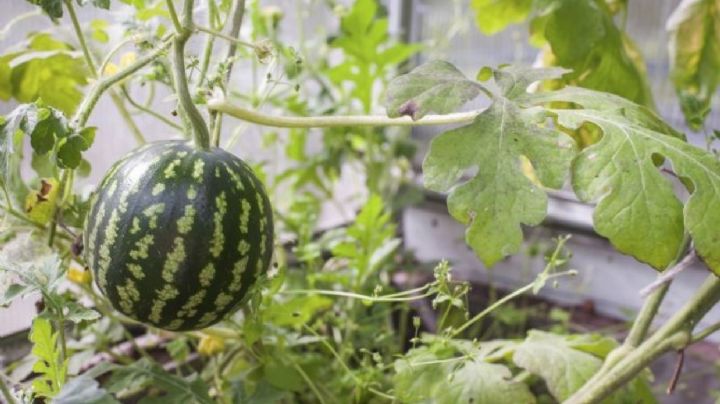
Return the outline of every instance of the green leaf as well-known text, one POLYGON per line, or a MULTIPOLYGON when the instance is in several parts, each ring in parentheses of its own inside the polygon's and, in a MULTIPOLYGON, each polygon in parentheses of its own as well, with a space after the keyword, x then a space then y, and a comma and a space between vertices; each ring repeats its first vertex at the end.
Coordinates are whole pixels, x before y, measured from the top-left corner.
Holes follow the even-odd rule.
POLYGON ((101 43, 107 43, 109 40, 109 35, 107 32, 108 25, 109 25, 107 21, 102 19, 95 19, 90 22, 91 36, 93 39, 101 43))
POLYGON ((41 98, 48 105, 62 111, 66 114, 71 114, 82 99, 82 93, 79 88, 87 83, 87 71, 85 63, 80 53, 75 51, 67 44, 54 38, 49 33, 38 33, 32 35, 22 51, 6 54, 0 57, 0 97, 7 99, 11 97, 23 103, 33 102, 41 98))
POLYGON ((99 313, 93 309, 87 308, 75 302, 69 301, 64 305, 68 312, 64 315, 66 319, 74 323, 79 323, 82 321, 89 321, 97 319, 101 316, 99 313))
POLYGON ((462 346, 463 353, 473 359, 453 359, 455 346, 434 345, 412 349, 403 358, 396 360, 394 381, 395 393, 402 402, 429 402, 443 404, 465 403, 492 404, 503 402, 514 403, 534 403, 535 399, 524 383, 512 381, 512 375, 509 369, 503 365, 485 362, 485 353, 490 352, 484 348, 462 346))
POLYGON ((38 6, 50 17, 54 19, 58 19, 62 17, 63 13, 63 4, 62 0, 26 0, 30 3, 38 6))
POLYGON ((88 146, 86 139, 80 135, 74 134, 64 139, 59 145, 57 154, 58 158, 58 164, 60 167, 73 169, 78 167, 81 161, 82 151, 87 150, 88 146))
POLYGON ((442 383, 437 392, 436 398, 438 403, 445 403, 449 404, 462 403, 492 404, 504 402, 509 403, 535 403, 535 398, 524 383, 512 381, 512 375, 509 369, 504 365, 487 363, 480 360, 469 360, 451 373, 447 384, 442 383))
POLYGON ((559 401, 564 401, 576 391, 600 368, 602 361, 593 355, 570 348, 561 337, 546 333, 532 330, 526 340, 516 348, 513 358, 515 364, 524 369, 543 378, 547 385, 548 389, 555 399, 559 401))
POLYGON ((671 77, 676 89, 684 115, 689 126, 695 130, 700 129, 710 109, 710 103, 720 81, 720 0, 686 0, 681 2, 670 17, 667 24, 670 37, 669 49, 671 66, 671 77))
POLYGON ((617 249, 662 270, 673 261, 682 243, 684 230, 688 231, 692 237, 696 251, 714 272, 720 274, 720 240, 717 236, 720 225, 720 162, 710 153, 689 144, 671 134, 658 131, 662 126, 637 119, 638 114, 629 111, 618 98, 616 103, 597 105, 600 97, 609 97, 590 90, 575 88, 567 88, 558 92, 539 95, 543 100, 571 102, 580 106, 593 105, 597 108, 553 110, 562 126, 574 129, 586 122, 591 122, 602 130, 603 136, 599 142, 583 150, 573 163, 573 186, 578 197, 585 201, 599 201, 594 213, 594 224, 597 231, 609 239, 617 249), (670 161, 674 173, 690 184, 690 196, 684 206, 674 192, 672 183, 663 176, 653 159, 657 155, 670 161))
MULTIPOLYGON (((496 72, 495 77, 503 92, 494 96, 491 105, 470 124, 444 133, 434 138, 423 164, 424 181, 427 188, 443 192, 449 190, 448 207, 453 217, 469 226, 465 239, 486 265, 491 266, 504 257, 518 251, 523 239, 521 224, 534 225, 540 223, 546 215, 547 199, 543 186, 557 189, 562 186, 575 150, 572 140, 557 130, 542 125, 549 115, 537 108, 526 108, 513 100, 520 92, 521 87, 534 81, 518 69, 505 72, 501 69, 496 72), (525 157, 530 162, 539 183, 532 181, 520 166, 525 157), (464 172, 477 167, 477 174, 459 184, 464 172)), ((540 70, 531 74, 534 79, 552 77, 556 72, 540 70)))
POLYGON ((329 298, 317 295, 309 296, 295 296, 284 302, 275 304, 269 306, 265 313, 265 318, 267 322, 283 327, 300 327, 305 324, 308 324, 313 317, 318 313, 332 307, 333 301, 329 298))
POLYGON ((566 82, 583 87, 616 94, 640 104, 652 107, 653 101, 642 58, 629 37, 615 25, 612 12, 603 2, 592 0, 551 0, 538 3, 537 18, 532 27, 542 32, 534 32, 535 37, 540 36, 546 39, 552 51, 552 55, 546 55, 545 64, 561 66, 574 71, 565 77, 566 82))
POLYGON ((88 404, 119 404, 119 402, 115 399, 105 390, 101 388, 96 380, 85 375, 81 375, 72 379, 65 385, 57 396, 52 401, 53 404, 75 404, 79 403, 88 404))
POLYGON ((533 0, 472 0, 471 5, 476 14, 476 23, 481 32, 487 35, 491 35, 503 30, 510 24, 519 23, 525 20, 528 16, 532 8, 533 0))
POLYGON ((479 84, 466 78, 456 67, 447 62, 436 60, 423 64, 409 73, 396 78, 387 86, 386 105, 388 116, 393 117, 408 115, 414 120, 419 119, 431 112, 442 114, 453 112, 467 102, 477 97, 481 90, 479 84))
MULTIPOLYGON (((610 345, 618 345, 613 340, 597 335, 558 335, 532 329, 525 340, 516 347, 512 360, 518 366, 542 378, 553 397, 558 401, 564 401, 576 391, 596 372, 600 369, 603 360, 609 351, 610 345)), ((615 392, 603 402, 607 404, 638 403, 654 403, 655 400, 649 387, 646 373, 642 372, 625 387, 615 392)))
POLYGON ((124 390, 135 390, 145 388, 150 386, 163 390, 165 394, 156 398, 145 397, 139 403, 168 402, 188 402, 204 404, 214 404, 208 395, 209 387, 195 374, 185 378, 178 377, 167 372, 157 364, 145 358, 143 358, 130 365, 116 368, 107 384, 109 392, 118 392, 124 390))
POLYGON ((58 333, 53 331, 49 320, 43 317, 36 317, 33 323, 29 339, 33 344, 32 353, 37 359, 33 367, 33 371, 39 375, 32 381, 32 388, 36 395, 43 397, 53 397, 58 394, 65 383, 65 379, 67 372, 67 361, 61 361, 62 354, 58 344, 58 333))

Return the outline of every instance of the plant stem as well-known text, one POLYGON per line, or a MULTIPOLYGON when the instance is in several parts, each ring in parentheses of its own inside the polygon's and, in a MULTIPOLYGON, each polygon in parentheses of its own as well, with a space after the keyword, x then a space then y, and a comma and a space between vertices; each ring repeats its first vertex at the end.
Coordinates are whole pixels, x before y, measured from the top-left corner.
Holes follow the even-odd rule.
POLYGON ((139 42, 144 39, 150 37, 147 35, 136 35, 128 38, 122 41, 113 47, 106 55, 99 67, 97 72, 98 76, 103 74, 107 66, 111 61, 114 55, 121 49, 125 46, 131 43, 135 42, 139 42))
POLYGON ((644 340, 646 336, 654 318, 657 314, 659 307, 665 296, 671 283, 665 282, 648 296, 632 326, 624 343, 626 345, 630 348, 635 348, 644 340))
POLYGON ((320 404, 325 404, 325 401, 316 385, 308 375, 295 361, 291 359, 291 364, 292 362, 293 367, 303 379, 313 392, 317 398, 320 404))
POLYGON ((210 35, 212 37, 216 37, 230 42, 235 44, 244 46, 252 49, 256 49, 257 45, 240 39, 232 36, 227 35, 221 32, 219 32, 210 28, 196 25, 194 25, 194 29, 200 32, 203 32, 210 35))
MULTIPOLYGON (((460 327, 452 332, 450 336, 455 337, 461 333, 473 324, 482 319, 499 307, 519 296, 534 289, 537 281, 534 281, 518 289, 498 300, 494 303, 465 323, 460 327)), ((565 276, 572 276, 577 273, 574 271, 565 271, 557 273, 546 275, 545 279, 548 280, 554 278, 565 276)))
POLYGON ((75 127, 83 127, 86 123, 93 109, 97 103, 101 95, 107 90, 113 86, 155 60, 163 54, 171 43, 172 36, 166 40, 153 51, 138 59, 133 63, 111 76, 103 78, 98 80, 78 108, 72 122, 75 127))
MULTIPOLYGON (((598 372, 590 378, 586 384, 590 384, 599 378, 630 352, 637 347, 644 341, 662 302, 671 284, 672 279, 664 279, 664 273, 656 278, 663 281, 658 283, 646 298, 635 320, 634 320, 628 335, 622 345, 611 352, 606 359, 598 372)), ((682 245, 672 263, 667 266, 673 269, 681 259, 689 244, 689 236, 685 234, 682 245)))
POLYGON ((691 332, 700 320, 720 299, 720 278, 711 273, 704 283, 691 299, 651 337, 620 359, 617 364, 608 370, 599 378, 587 383, 565 402, 574 404, 585 403, 598 403, 628 382, 659 356, 673 349, 681 349, 692 342, 691 332))
POLYGON ((181 126, 173 122, 159 113, 139 103, 132 98, 127 89, 124 85, 120 85, 120 90, 123 94, 125 98, 132 106, 138 110, 143 112, 159 120, 169 126, 177 130, 182 131, 183 129, 181 126))
POLYGON ((2 30, 0 30, 0 41, 3 41, 7 35, 11 30, 14 26, 27 19, 43 15, 42 10, 38 8, 34 10, 26 13, 20 14, 16 16, 6 23, 2 30))
POLYGON ((175 88, 180 106, 191 124, 196 146, 201 149, 206 150, 210 148, 210 135, 206 124, 201 114, 193 102, 188 86, 188 80, 185 68, 184 52, 185 46, 191 34, 192 20, 192 11, 194 0, 185 0, 183 14, 183 25, 179 25, 172 2, 174 0, 167 0, 168 7, 171 11, 171 16, 173 16, 173 22, 176 26, 177 34, 173 40, 172 53, 173 51, 172 64, 175 88))
POLYGON ((179 33, 183 31, 183 27, 179 19, 176 11, 174 7, 173 0, 167 0, 166 2, 172 23, 177 33, 178 32, 179 33))
POLYGON ((137 125, 131 116, 124 103, 121 97, 112 89, 110 89, 109 92, 111 99, 115 105, 118 111, 125 122, 129 127, 137 143, 141 145, 146 143, 146 139, 137 125))
MULTIPOLYGON (((240 32, 245 9, 245 0, 238 0, 235 3, 231 13, 231 20, 227 38, 234 39, 228 46, 225 58, 227 61, 226 74, 222 82, 222 87, 224 91, 230 80, 232 73, 233 59, 237 49, 237 38, 240 32)), ((211 119, 213 119, 213 124, 212 143, 215 147, 219 147, 222 125, 222 113, 219 111, 213 111, 211 119)))
POLYGON ((68 13, 70 17, 80 45, 85 58, 88 65, 94 77, 98 74, 93 60, 86 42, 84 35, 82 35, 82 29, 78 20, 72 0, 64 0, 68 13))
POLYGON ((717 322, 706 328, 701 331, 695 335, 693 335, 692 340, 693 343, 700 341, 706 338, 710 335, 720 330, 720 322, 717 322))
POLYGON ((276 116, 266 114, 241 107, 218 98, 210 98, 207 104, 209 109, 221 112, 242 120, 265 126, 287 128, 312 128, 362 126, 424 126, 469 123, 473 121, 480 111, 474 111, 448 114, 444 115, 428 115, 418 120, 413 121, 410 117, 391 118, 384 116, 361 115, 345 116, 314 116, 310 117, 276 116))
POLYGON ((427 292, 421 295, 407 296, 428 289, 430 285, 426 285, 426 286, 408 291, 389 295, 379 296, 372 296, 359 294, 351 292, 338 291, 315 289, 297 289, 282 291, 279 293, 284 294, 320 295, 344 297, 352 299, 357 299, 369 302, 400 302, 418 300, 432 295, 432 292, 427 292))
POLYGON ((8 404, 16 404, 17 402, 11 392, 6 383, 6 378, 5 374, 1 371, 0 372, 0 391, 3 395, 8 404))

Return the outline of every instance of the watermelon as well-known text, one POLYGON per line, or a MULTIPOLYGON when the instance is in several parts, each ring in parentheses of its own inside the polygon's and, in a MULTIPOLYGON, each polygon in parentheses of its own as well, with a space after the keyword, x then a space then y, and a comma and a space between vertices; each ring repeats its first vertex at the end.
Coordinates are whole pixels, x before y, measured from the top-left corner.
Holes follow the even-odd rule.
POLYGON ((190 330, 204 328, 219 321, 243 302, 250 289, 268 268, 272 257, 273 237, 272 209, 262 184, 247 165, 239 158, 221 149, 201 150, 184 141, 165 141, 146 145, 124 157, 111 168, 95 192, 84 230, 85 258, 94 275, 96 284, 115 309, 135 320, 166 330, 190 330))

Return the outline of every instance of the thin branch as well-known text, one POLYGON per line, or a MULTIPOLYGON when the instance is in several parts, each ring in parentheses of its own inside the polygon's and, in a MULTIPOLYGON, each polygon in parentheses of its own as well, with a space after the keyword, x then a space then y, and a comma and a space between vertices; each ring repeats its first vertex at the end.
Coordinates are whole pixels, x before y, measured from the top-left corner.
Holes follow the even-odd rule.
POLYGON ((677 359, 676 365, 674 369, 672 377, 666 390, 666 395, 671 395, 675 390, 678 382, 681 375, 684 363, 685 353, 684 349, 680 349, 677 353, 678 354, 677 359))
POLYGON ((207 105, 210 110, 218 111, 242 120, 265 126, 287 128, 312 128, 335 127, 366 126, 426 126, 469 123, 473 121, 481 111, 474 111, 448 114, 444 115, 428 115, 418 120, 413 120, 409 117, 391 118, 379 115, 325 116, 299 117, 270 115, 244 108, 230 103, 219 97, 215 97, 208 100, 207 105))
POLYGON ((92 77, 97 77, 97 71, 95 65, 84 37, 82 34, 82 29, 78 20, 72 0, 65 0, 65 4, 72 22, 74 29, 77 34, 78 40, 80 44, 82 50, 87 63, 92 73, 92 77))
POLYGON ((183 29, 183 27, 179 20, 178 16, 173 4, 173 0, 167 0, 166 2, 169 14, 170 14, 171 20, 174 27, 177 32, 180 33, 183 29))
POLYGON ((179 131, 183 130, 182 126, 179 125, 157 112, 146 106, 139 103, 131 97, 127 88, 121 84, 120 89, 124 96, 127 101, 135 108, 159 120, 169 126, 179 131))
POLYGON ((194 25, 194 29, 200 32, 203 32, 215 37, 228 41, 232 43, 253 49, 257 49, 257 45, 222 33, 213 29, 202 26, 194 25))
POLYGON ((697 258, 697 254, 691 246, 690 252, 679 262, 671 268, 663 272, 655 281, 644 288, 639 292, 642 297, 647 297, 656 290, 667 284, 680 273, 691 266, 697 258))
POLYGON ((692 337, 692 342, 694 343, 702 340, 706 338, 712 334, 718 331, 720 331, 720 322, 718 322, 704 329, 692 337))
MULTIPOLYGON (((222 88, 225 89, 229 82, 231 77, 233 64, 233 58, 237 49, 237 45, 236 41, 241 29, 245 8, 245 0, 237 0, 231 13, 231 21, 228 33, 227 38, 234 39, 228 46, 225 58, 228 62, 226 69, 227 69, 225 77, 222 83, 222 88)), ((219 146, 222 123, 222 112, 216 111, 212 114, 213 124, 212 143, 215 147, 219 146)))
POLYGON ((100 66, 98 70, 98 75, 103 75, 104 72, 107 66, 110 62, 115 54, 125 46, 131 43, 136 43, 146 38, 149 38, 149 35, 139 35, 130 37, 122 41, 115 46, 107 53, 100 66))
POLYGON ((94 107, 103 93, 113 86, 155 60, 164 53, 171 43, 172 36, 151 52, 142 57, 112 76, 103 78, 97 81, 78 108, 72 123, 77 127, 83 127, 86 123, 94 107))

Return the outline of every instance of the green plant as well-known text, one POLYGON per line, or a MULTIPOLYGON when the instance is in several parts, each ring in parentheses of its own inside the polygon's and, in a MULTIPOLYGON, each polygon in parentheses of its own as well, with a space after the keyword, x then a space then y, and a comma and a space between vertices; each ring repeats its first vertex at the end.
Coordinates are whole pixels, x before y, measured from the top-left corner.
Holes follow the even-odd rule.
MULTIPOLYGON (((7 401, 48 397, 60 402, 133 400, 207 402, 439 402, 652 401, 646 367, 662 353, 682 349, 719 329, 718 324, 697 332, 696 325, 720 298, 718 227, 720 164, 712 153, 695 147, 655 114, 640 56, 617 19, 626 11, 624 2, 589 0, 475 2, 481 30, 492 33, 529 17, 533 43, 543 46, 543 68, 482 67, 473 81, 448 62, 432 61, 394 79, 398 65, 423 48, 391 40, 383 9, 373 0, 358 0, 349 8, 329 4, 341 29, 310 40, 301 24, 297 48, 280 42, 284 11, 264 8, 258 2, 205 0, 207 22, 194 21, 194 0, 185 0, 178 15, 173 1, 128 1, 131 18, 121 24, 125 36, 108 49, 110 21, 100 20, 81 26, 72 0, 35 1, 52 20, 69 17, 80 51, 44 32, 0 58, 0 95, 25 102, 1 122, 0 153, 3 219, 0 254, 4 304, 38 291, 43 303, 31 334, 36 376, 29 384, 19 362, 0 374, 0 391, 7 401), (423 166, 425 187, 448 193, 449 212, 468 227, 465 240, 488 266, 521 249, 524 225, 536 225, 545 218, 548 188, 560 188, 569 177, 578 199, 596 203, 594 225, 618 250, 661 270, 700 256, 713 273, 692 299, 653 334, 649 327, 669 286, 666 279, 652 292, 622 345, 600 334, 563 334, 531 329, 524 338, 486 340, 485 320, 512 323, 509 303, 577 272, 568 268, 567 238, 560 238, 547 256, 545 268, 528 285, 494 298, 479 313, 467 304, 471 285, 453 278, 452 265, 441 261, 427 282, 406 288, 392 280, 413 275, 415 263, 402 255, 393 216, 397 208, 417 197, 410 184, 413 147, 407 140, 409 126, 458 124, 434 139, 423 166), (207 217, 207 235, 192 229, 191 283, 207 262, 218 264, 210 286, 191 284, 183 300, 202 292, 213 304, 221 287, 238 279, 219 273, 220 264, 242 262, 243 257, 222 255, 228 243, 241 244, 243 201, 259 214, 250 216, 248 227, 266 226, 248 242, 248 263, 260 273, 269 263, 272 230, 287 235, 287 244, 275 246, 273 268, 256 282, 257 271, 246 270, 241 283, 242 310, 228 310, 214 326, 187 332, 160 331, 153 326, 188 329, 210 324, 200 316, 215 312, 215 306, 190 315, 192 324, 174 324, 171 314, 154 319, 127 306, 127 282, 142 273, 158 286, 162 273, 149 267, 172 261, 167 254, 184 225, 134 233, 130 210, 159 202, 185 207, 192 171, 199 160, 209 167, 230 163, 231 171, 209 172, 202 197, 227 197, 226 202, 197 210, 207 217), (74 177, 90 170, 84 154, 103 130, 86 126, 96 103, 107 92, 138 144, 145 140, 132 115, 139 111, 195 140, 194 148, 178 141, 147 146, 116 164, 94 198, 74 192, 74 177), (260 132, 265 146, 288 158, 291 166, 275 170, 274 162, 254 161, 253 171, 220 148, 224 114, 264 126, 288 128, 287 137, 273 130, 260 132), (349 166, 363 175, 364 205, 356 216, 332 198, 336 181, 349 166), (143 236, 168 244, 135 273, 119 265, 146 254, 126 247, 143 236), (178 119, 154 111, 154 87, 166 87, 176 93, 178 119), (328 203, 347 216, 347 225, 318 233, 319 218, 328 203), (153 167, 140 195, 125 181, 146 167, 148 153, 168 164, 153 167), (244 62, 252 73, 242 89, 229 84, 234 65, 244 62), (21 176, 24 137, 29 137, 34 179, 21 176), (663 172, 671 170, 691 195, 685 202, 677 197, 663 172), (241 193, 232 173, 246 190, 267 184, 273 212, 265 197, 241 193), (456 112, 481 94, 491 103, 482 111, 456 112), (206 38, 199 55, 188 54, 184 46, 194 34, 206 38), (87 370, 76 363, 101 352, 107 360, 87 370), (87 281, 86 263, 91 267, 110 304, 87 281), (132 44, 138 54, 115 65, 115 54, 132 44), (37 89, 27 87, 39 70, 52 72, 37 89), (238 38, 246 9, 250 26, 250 42, 238 38), (134 86, 149 88, 148 101, 135 100, 134 86), (219 233, 215 219, 225 208, 230 216, 219 233), (310 143, 319 128, 321 152, 312 153, 310 143), (130 234, 114 235, 113 214, 130 234), (427 302, 433 317, 428 322, 416 305, 427 302), (159 177, 177 167, 178 183, 159 177), (68 290, 59 287, 65 277, 76 283, 68 290), (219 40, 229 42, 224 52, 215 52, 219 40), (388 116, 373 115, 383 102, 388 116), (114 346, 122 341, 129 346, 130 354, 114 346), (263 113, 268 106, 288 113, 263 113)), ((712 69, 692 67, 692 58, 676 52, 675 79, 689 122, 702 122, 715 83, 712 69)), ((676 43, 698 25, 706 32, 716 23, 714 2, 686 0, 677 13, 676 43), (698 12, 704 23, 686 25, 698 12)), ((712 66, 713 35, 706 34, 699 54, 702 66, 712 66)), ((226 142, 228 147, 252 133, 242 124, 226 142)), ((151 312, 151 295, 138 292, 136 304, 151 312)), ((184 207, 158 216, 169 223, 182 218, 184 207)), ((109 9, 110 1, 92 1, 92 5, 109 9)))

